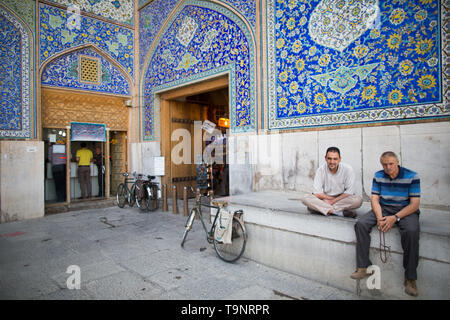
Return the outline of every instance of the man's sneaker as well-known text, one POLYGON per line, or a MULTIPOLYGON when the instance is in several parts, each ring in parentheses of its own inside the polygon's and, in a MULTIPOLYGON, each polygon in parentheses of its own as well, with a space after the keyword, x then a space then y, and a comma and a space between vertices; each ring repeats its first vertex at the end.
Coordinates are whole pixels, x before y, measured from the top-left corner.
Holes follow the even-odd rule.
POLYGON ((418 290, 416 285, 416 281, 414 280, 410 280, 405 278, 404 284, 405 286, 405 293, 414 297, 417 297, 418 295, 418 290))
POLYGON ((357 214, 353 211, 349 210, 344 210, 343 212, 343 216, 349 218, 356 218, 357 214))
POLYGON ((353 273, 352 273, 350 277, 353 279, 358 280, 362 279, 371 275, 370 273, 367 273, 367 268, 359 268, 353 273))

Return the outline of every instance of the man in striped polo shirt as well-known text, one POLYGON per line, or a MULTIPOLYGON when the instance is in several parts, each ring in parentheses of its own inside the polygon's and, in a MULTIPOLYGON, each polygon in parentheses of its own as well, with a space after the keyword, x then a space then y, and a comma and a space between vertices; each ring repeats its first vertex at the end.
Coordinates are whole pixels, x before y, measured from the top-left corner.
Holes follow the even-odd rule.
POLYGON ((372 210, 361 217, 355 225, 355 230, 357 241, 357 269, 350 277, 354 279, 361 279, 370 275, 366 269, 372 264, 369 258, 370 238, 371 229, 376 225, 381 232, 387 232, 396 224, 398 225, 401 237, 401 243, 403 250, 403 265, 405 269, 405 292, 410 295, 417 297, 418 293, 416 284, 419 253, 419 226, 420 180, 417 173, 406 168, 399 166, 399 160, 395 153, 388 151, 381 155, 380 160, 383 170, 376 172, 373 180, 371 196, 371 204, 372 210))

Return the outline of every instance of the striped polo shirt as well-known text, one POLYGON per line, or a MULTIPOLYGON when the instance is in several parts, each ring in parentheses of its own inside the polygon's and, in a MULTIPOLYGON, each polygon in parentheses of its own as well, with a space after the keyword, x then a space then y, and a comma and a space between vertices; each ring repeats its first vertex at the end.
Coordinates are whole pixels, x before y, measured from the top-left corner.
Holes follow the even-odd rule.
POLYGON ((399 172, 397 177, 393 179, 382 170, 375 173, 373 180, 371 193, 380 196, 380 205, 400 206, 404 207, 410 204, 410 197, 420 197, 420 179, 417 173, 406 168, 399 166, 399 172))

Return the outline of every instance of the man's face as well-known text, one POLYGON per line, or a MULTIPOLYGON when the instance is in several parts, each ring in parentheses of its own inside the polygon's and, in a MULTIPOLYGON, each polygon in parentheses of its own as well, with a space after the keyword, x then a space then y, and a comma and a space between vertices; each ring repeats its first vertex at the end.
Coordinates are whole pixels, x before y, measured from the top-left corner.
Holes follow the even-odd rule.
POLYGON ((331 151, 327 153, 325 157, 329 170, 333 172, 336 171, 341 160, 341 159, 338 153, 336 152, 331 152, 331 151))
POLYGON ((394 157, 387 156, 382 158, 381 159, 380 161, 383 167, 385 173, 390 176, 393 177, 397 176, 399 168, 399 160, 394 157))
POLYGON ((96 150, 96 154, 101 154, 101 149, 97 147, 96 150))

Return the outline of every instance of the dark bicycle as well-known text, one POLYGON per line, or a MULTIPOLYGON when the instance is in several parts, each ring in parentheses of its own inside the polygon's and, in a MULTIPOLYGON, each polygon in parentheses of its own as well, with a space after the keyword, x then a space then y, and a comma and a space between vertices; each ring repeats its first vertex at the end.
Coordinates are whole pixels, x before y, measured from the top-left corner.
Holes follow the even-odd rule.
POLYGON ((135 200, 137 205, 141 210, 146 211, 152 211, 157 210, 159 206, 158 203, 158 193, 159 187, 158 183, 152 181, 156 177, 148 175, 146 180, 143 179, 143 175, 139 174, 137 177, 135 191, 135 200))
POLYGON ((118 185, 117 189, 116 198, 116 202, 119 207, 123 208, 127 202, 130 207, 134 207, 133 206, 135 202, 135 186, 136 174, 134 173, 133 172, 134 178, 129 178, 129 174, 127 173, 121 173, 124 177, 124 181, 118 185), (132 183, 131 187, 129 189, 128 184, 132 183))
POLYGON ((216 239, 215 234, 216 228, 221 227, 221 211, 227 206, 227 202, 212 201, 212 205, 202 203, 201 199, 208 196, 203 196, 198 192, 196 193, 195 206, 190 211, 186 224, 184 233, 182 238, 181 245, 183 247, 188 233, 191 229, 194 221, 197 216, 200 220, 206 235, 208 243, 213 243, 216 252, 220 259, 230 263, 238 260, 244 252, 247 240, 247 233, 243 222, 241 218, 243 214, 243 210, 234 211, 233 219, 231 223, 231 243, 227 244, 216 239), (203 216, 201 208, 203 206, 208 208, 217 209, 215 216, 209 231, 208 230, 203 219, 203 216))

